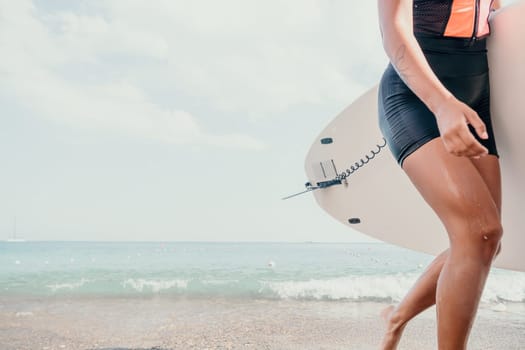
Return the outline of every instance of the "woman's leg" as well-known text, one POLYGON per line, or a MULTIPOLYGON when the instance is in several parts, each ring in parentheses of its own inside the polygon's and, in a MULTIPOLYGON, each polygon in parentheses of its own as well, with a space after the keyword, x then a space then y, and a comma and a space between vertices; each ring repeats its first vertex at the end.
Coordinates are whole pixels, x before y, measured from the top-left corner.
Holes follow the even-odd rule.
MULTIPOLYGON (((479 220, 476 213, 482 214, 486 211, 495 210, 488 219, 483 221, 490 226, 497 226, 494 230, 499 231, 499 211, 501 200, 499 165, 496 156, 488 156, 478 160, 473 160, 453 156, 444 151, 440 139, 436 139, 421 148, 405 160, 405 170, 414 183, 441 218, 448 230, 452 243, 470 241, 463 236, 478 235, 482 232, 487 233, 487 228, 478 230, 472 228, 472 223, 479 220), (472 197, 472 191, 477 192, 475 187, 480 187, 485 196, 472 197), (466 216, 458 215, 457 205, 466 216), (441 172, 444 178, 435 178, 441 172), (475 176, 475 181, 470 182, 471 176, 475 176)), ((449 249, 438 256, 429 266, 397 308, 392 307, 385 310, 384 315, 388 322, 388 328, 382 344, 382 349, 395 349, 404 327, 409 320, 419 313, 435 303, 437 282, 443 267, 449 259, 449 249)), ((482 254, 483 246, 491 246, 490 240, 474 249, 478 255, 482 254)), ((460 249, 459 253, 463 254, 466 249, 460 249)), ((498 236, 498 232, 491 232, 494 236, 498 236)), ((481 281, 485 280, 481 273, 481 281)))
POLYGON ((399 304, 395 307, 392 305, 383 310, 381 315, 384 319, 386 323, 386 331, 382 341, 381 350, 392 350, 396 349, 401 337, 403 331, 407 323, 418 314, 435 304, 435 300, 437 284, 438 279, 445 261, 449 254, 448 248, 433 260, 399 304))
MULTIPOLYGON (((435 304, 437 282, 443 266, 449 254, 449 248, 439 255, 433 260, 400 303, 395 307, 392 305, 383 310, 382 315, 386 323, 386 332, 382 342, 382 349, 395 349, 401 337, 403 331, 407 323, 418 314, 435 304)), ((478 159, 472 159, 471 161, 483 179, 488 188, 497 207, 499 213, 501 210, 501 178, 498 157, 491 155, 478 159)), ((499 247, 497 253, 499 253, 499 247)))

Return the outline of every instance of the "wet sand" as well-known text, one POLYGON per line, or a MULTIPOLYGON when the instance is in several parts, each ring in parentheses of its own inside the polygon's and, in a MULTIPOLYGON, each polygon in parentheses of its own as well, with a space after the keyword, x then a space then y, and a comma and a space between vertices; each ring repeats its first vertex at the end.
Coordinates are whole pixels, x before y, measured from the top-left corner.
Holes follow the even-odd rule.
MULTIPOLYGON (((163 296, 148 298, 98 298, 78 297, 40 298, 0 297, 0 349, 5 350, 49 350, 74 349, 107 350, 152 349, 156 350, 183 349, 354 349, 360 350, 377 349, 383 329, 379 314, 386 304, 325 301, 316 301, 232 299, 188 299, 163 296)), ((505 311, 495 311, 490 306, 480 307, 468 349, 499 350, 512 350, 525 349, 525 310, 521 303, 514 306, 508 304, 505 311)), ((436 349, 435 318, 433 307, 419 316, 407 327, 399 349, 404 350, 436 349)))

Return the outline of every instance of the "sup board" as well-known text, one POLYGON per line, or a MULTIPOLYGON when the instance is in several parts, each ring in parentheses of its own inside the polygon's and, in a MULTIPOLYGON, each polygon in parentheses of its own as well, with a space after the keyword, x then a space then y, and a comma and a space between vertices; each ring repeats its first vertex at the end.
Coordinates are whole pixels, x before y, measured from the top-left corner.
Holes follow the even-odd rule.
MULTIPOLYGON (((377 114, 377 87, 374 87, 339 114, 316 138, 306 157, 305 170, 308 180, 306 191, 312 191, 319 206, 340 222, 360 232, 383 241, 418 251, 437 255, 449 246, 448 237, 441 221, 421 196, 393 157, 379 129, 377 114)), ((525 27, 521 24, 525 16, 525 0, 497 11, 491 20, 492 35, 489 40, 489 61, 490 69, 492 114, 502 173, 502 222, 504 230, 502 250, 492 266, 516 270, 525 271, 525 226, 521 220, 524 215, 525 205, 525 109, 523 102, 525 95, 525 27)))

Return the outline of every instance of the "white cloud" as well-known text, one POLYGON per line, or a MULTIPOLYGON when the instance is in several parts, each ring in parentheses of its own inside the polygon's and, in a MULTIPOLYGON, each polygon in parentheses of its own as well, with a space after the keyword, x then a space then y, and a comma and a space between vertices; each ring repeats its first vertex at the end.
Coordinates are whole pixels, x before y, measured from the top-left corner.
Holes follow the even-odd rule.
POLYGON ((161 38, 139 29, 134 30, 118 20, 108 22, 101 16, 87 16, 66 12, 51 14, 42 14, 27 1, 5 2, 1 4, 0 37, 0 49, 3 54, 0 63, 1 83, 2 91, 7 92, 32 109, 36 115, 76 126, 107 129, 174 144, 199 144, 235 148, 261 149, 265 146, 258 140, 247 135, 237 134, 214 135, 203 130, 195 117, 186 111, 162 107, 154 103, 140 86, 134 81, 132 76, 128 79, 90 79, 89 73, 76 70, 73 79, 62 72, 69 64, 77 68, 86 63, 97 64, 115 54, 125 63, 126 59, 162 59, 167 46, 161 38))
POLYGON ((285 112, 291 106, 334 102, 348 102, 377 79, 386 61, 380 43, 375 2, 304 0, 271 1, 241 0, 208 1, 196 0, 192 1, 169 1, 155 2, 155 7, 143 1, 124 2, 116 1, 106 2, 108 12, 117 15, 131 27, 154 32, 163 37, 168 45, 166 60, 170 68, 168 75, 169 79, 184 86, 187 91, 204 99, 220 110, 235 113, 242 113, 258 117, 285 112))
POLYGON ((377 26, 375 2, 360 2, 312 0, 263 1, 253 0, 204 0, 126 1, 110 0, 82 3, 92 9, 46 9, 43 1, 36 9, 29 0, 1 1, 0 49, 4 54, 0 61, 3 88, 9 90, 21 101, 27 101, 39 116, 84 127, 104 128, 173 143, 218 145, 224 147, 259 149, 264 147, 263 143, 248 135, 233 133, 218 135, 206 131, 206 126, 216 113, 225 118, 224 129, 228 131, 228 121, 235 118, 241 120, 281 115, 293 107, 332 103, 345 105, 376 81, 386 61, 381 48, 377 26), (177 99, 178 94, 198 100, 207 112, 196 117, 184 109, 184 98, 177 99))

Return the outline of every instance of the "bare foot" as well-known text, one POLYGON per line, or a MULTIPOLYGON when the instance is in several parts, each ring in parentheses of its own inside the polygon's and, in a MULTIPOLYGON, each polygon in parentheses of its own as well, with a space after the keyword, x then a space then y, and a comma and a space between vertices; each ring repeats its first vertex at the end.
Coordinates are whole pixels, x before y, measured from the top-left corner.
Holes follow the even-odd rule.
POLYGON ((381 350, 395 350, 401 338, 402 333, 405 325, 401 325, 393 319, 393 314, 395 310, 395 305, 390 305, 382 310, 380 314, 381 318, 384 320, 386 328, 385 333, 381 345, 381 350))

